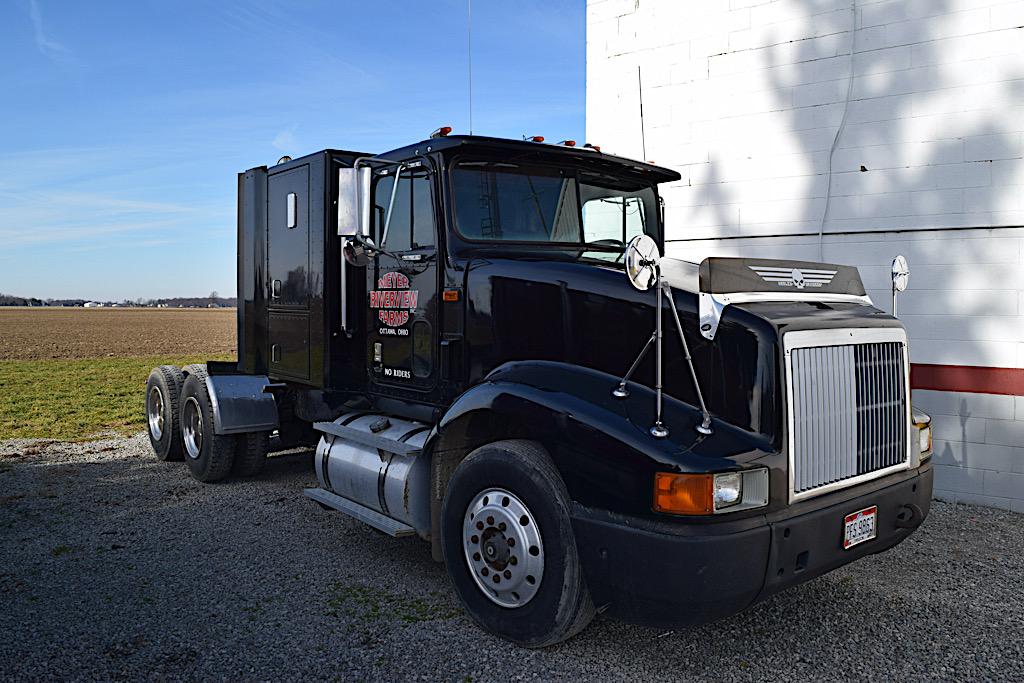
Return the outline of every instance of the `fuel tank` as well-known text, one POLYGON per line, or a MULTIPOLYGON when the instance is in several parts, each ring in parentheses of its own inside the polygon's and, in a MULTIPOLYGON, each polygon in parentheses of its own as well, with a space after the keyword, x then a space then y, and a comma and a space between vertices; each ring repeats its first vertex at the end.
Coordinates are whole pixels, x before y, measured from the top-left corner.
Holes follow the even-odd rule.
POLYGON ((342 416, 328 425, 317 425, 325 432, 319 442, 314 459, 315 469, 321 488, 419 530, 429 529, 429 465, 420 453, 429 431, 423 423, 375 414, 350 414, 342 416))

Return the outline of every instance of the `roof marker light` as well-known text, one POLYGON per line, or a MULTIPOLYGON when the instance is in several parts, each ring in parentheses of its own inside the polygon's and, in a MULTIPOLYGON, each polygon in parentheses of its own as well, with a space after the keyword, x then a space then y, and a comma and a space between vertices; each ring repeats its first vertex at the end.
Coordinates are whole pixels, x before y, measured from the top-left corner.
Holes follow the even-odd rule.
POLYGON ((441 126, 429 135, 431 139, 445 137, 449 135, 452 131, 452 126, 441 126))
POLYGON ((545 139, 544 137, 539 135, 533 136, 524 136, 523 140, 538 143, 543 143, 545 139))
POLYGON ((583 148, 591 149, 597 152, 601 152, 601 150, 600 146, 594 145, 590 143, 586 143, 583 148))
POLYGON ((564 140, 559 143, 559 144, 567 147, 575 147, 576 145, 576 141, 574 140, 564 140))

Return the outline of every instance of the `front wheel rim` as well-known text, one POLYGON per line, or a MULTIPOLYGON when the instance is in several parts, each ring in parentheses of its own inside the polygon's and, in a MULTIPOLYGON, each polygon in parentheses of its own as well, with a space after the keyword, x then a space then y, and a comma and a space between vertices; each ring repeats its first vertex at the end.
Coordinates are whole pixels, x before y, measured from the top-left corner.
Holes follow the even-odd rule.
POLYGON ((197 401, 194 397, 189 397, 185 403, 182 415, 182 434, 184 445, 189 456, 194 459, 199 459, 202 450, 203 440, 203 421, 202 412, 197 401))
POLYGON ((542 581, 544 568, 544 551, 540 530, 535 517, 523 501, 505 489, 491 488, 478 493, 469 504, 464 517, 462 536, 465 557, 469 571, 481 592, 494 603, 507 608, 523 607, 536 596, 542 581))
POLYGON ((147 402, 147 414, 150 433, 155 441, 161 441, 164 431, 164 401, 162 393, 158 387, 154 386, 150 391, 147 402))

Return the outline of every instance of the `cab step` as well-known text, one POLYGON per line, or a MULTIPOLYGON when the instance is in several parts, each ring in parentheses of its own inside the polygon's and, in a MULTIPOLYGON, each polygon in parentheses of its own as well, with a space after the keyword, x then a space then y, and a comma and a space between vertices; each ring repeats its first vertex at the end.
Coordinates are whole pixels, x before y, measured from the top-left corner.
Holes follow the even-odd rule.
POLYGON ((318 488, 308 488, 303 490, 306 496, 333 509, 340 511, 393 537, 400 538, 415 535, 416 532, 414 528, 401 522, 386 516, 370 508, 326 490, 318 488))

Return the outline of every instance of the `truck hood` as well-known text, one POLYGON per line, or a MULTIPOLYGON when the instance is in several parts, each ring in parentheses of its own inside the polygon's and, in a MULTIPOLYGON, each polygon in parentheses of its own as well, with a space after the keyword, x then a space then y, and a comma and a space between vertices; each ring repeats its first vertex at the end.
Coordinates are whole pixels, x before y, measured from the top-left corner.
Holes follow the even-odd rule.
MULTIPOLYGON (((574 364, 622 377, 653 331, 655 292, 634 290, 620 266, 583 259, 513 258, 498 254, 470 261, 466 274, 467 310, 466 333, 474 352, 468 380, 479 382, 490 369, 510 360, 542 360, 574 364)), ((893 327, 901 323, 871 305, 868 297, 845 293, 809 293, 806 284, 802 292, 716 293, 700 291, 700 266, 666 258, 665 274, 673 284, 674 298, 711 414, 765 442, 781 445, 783 416, 782 337, 789 330, 849 327, 893 327), (701 299, 727 297, 733 294, 762 294, 762 299, 739 300, 722 305, 714 335, 710 338, 701 328, 701 299), (690 279, 672 280, 675 269, 690 279)), ((698 403, 671 315, 665 316, 664 385, 667 394, 694 407, 698 403)), ((654 387, 654 354, 649 354, 634 373, 634 382, 654 387)), ((736 259, 733 267, 750 265, 736 259)), ((861 281, 851 274, 846 283, 861 281)), ((762 288, 776 285, 763 281, 762 288)))

